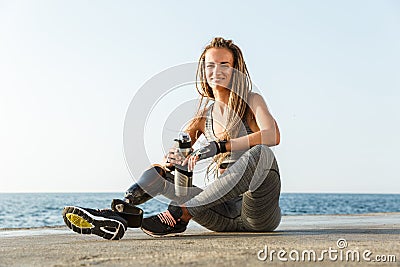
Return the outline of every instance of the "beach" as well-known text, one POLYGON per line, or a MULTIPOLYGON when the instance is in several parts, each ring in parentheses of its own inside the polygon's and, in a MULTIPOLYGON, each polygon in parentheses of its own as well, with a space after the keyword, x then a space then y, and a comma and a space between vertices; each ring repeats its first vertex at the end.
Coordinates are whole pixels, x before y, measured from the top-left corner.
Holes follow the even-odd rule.
POLYGON ((0 229, 0 266, 163 266, 208 266, 212 265, 231 266, 264 266, 273 264, 294 265, 315 265, 316 263, 330 266, 341 265, 351 266, 380 265, 400 266, 400 213, 376 213, 363 215, 324 215, 284 216, 278 229, 271 233, 218 233, 212 232, 194 223, 189 224, 189 228, 182 236, 174 237, 154 238, 146 235, 139 229, 129 229, 120 241, 110 241, 91 235, 78 235, 64 226, 27 229, 0 229), (391 262, 376 262, 384 259, 391 262), (281 252, 279 260, 278 255, 279 250, 287 252, 281 252), (360 257, 359 262, 356 257, 357 252, 360 257), (315 260, 313 256, 311 250, 315 252, 315 260), (300 255, 296 261, 296 254, 300 255))

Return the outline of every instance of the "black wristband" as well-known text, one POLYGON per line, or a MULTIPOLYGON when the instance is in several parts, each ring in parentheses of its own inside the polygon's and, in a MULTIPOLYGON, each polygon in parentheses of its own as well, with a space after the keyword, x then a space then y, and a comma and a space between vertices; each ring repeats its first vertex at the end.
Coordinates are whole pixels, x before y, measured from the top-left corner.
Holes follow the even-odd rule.
POLYGON ((225 140, 221 141, 218 142, 220 150, 220 153, 225 153, 227 152, 226 145, 227 141, 225 140))
POLYGON ((219 142, 214 141, 210 142, 213 143, 215 147, 216 151, 214 152, 215 154, 214 155, 220 154, 221 152, 221 151, 220 147, 219 142))

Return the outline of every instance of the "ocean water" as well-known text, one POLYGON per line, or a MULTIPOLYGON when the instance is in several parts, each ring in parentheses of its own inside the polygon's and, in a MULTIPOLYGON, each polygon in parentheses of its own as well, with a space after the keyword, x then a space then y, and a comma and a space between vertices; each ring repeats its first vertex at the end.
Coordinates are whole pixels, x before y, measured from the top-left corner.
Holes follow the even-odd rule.
MULTIPOLYGON (((70 205, 93 208, 109 208, 112 199, 122 197, 123 193, 9 193, 0 193, 0 228, 25 228, 49 226, 56 226, 64 224, 61 213, 64 206, 70 205)), ((357 214, 381 212, 400 212, 400 194, 319 194, 281 193, 280 204, 283 215, 306 215, 329 214, 357 214)), ((152 215, 165 210, 168 202, 160 200, 152 200, 139 206, 145 211, 145 216, 152 215)))

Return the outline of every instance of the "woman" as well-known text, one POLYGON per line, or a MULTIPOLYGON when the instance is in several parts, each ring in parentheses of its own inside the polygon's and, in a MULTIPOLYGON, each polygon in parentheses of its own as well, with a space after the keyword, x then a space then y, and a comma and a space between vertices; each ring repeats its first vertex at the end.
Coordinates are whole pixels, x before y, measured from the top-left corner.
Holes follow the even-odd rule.
MULTIPOLYGON (((188 222, 192 218, 202 225, 211 230, 218 231, 272 231, 277 227, 280 221, 280 210, 279 206, 280 184, 278 167, 273 154, 269 147, 279 144, 280 138, 278 126, 269 112, 263 99, 259 94, 251 93, 251 82, 241 50, 232 41, 221 38, 214 38, 204 50, 200 58, 198 68, 198 76, 200 80, 198 88, 201 97, 197 115, 185 131, 189 133, 193 144, 197 140, 200 134, 204 134, 209 142, 216 141, 219 152, 232 152, 216 154, 214 159, 220 175, 215 181, 202 191, 198 189, 191 193, 192 198, 184 202, 171 204, 166 212, 144 219, 142 225, 142 230, 151 235, 168 235, 180 233, 184 231, 188 222), (256 188, 251 188, 252 182, 260 185, 256 188), (207 107, 208 101, 213 101, 212 105, 207 107), (205 104, 201 104, 205 98, 205 104)), ((164 163, 164 168, 188 164, 188 170, 192 171, 198 160, 198 156, 193 155, 185 159, 176 156, 172 148, 167 158, 169 162, 164 163)))
MULTIPOLYGON (((278 127, 261 96, 251 92, 251 80, 241 50, 232 41, 216 37, 205 48, 199 59, 197 74, 197 87, 200 97, 197 113, 185 131, 190 135, 192 146, 203 133, 209 143, 207 157, 212 157, 214 168, 217 178, 203 190, 197 187, 191 187, 187 197, 177 197, 174 189, 172 168, 185 168, 188 173, 192 172, 201 155, 196 151, 185 158, 176 153, 176 149, 171 149, 161 165, 155 165, 144 172, 136 184, 129 188, 125 195, 125 202, 135 205, 141 204, 157 194, 161 194, 173 200, 165 212, 143 219, 141 227, 144 232, 153 236, 175 235, 184 232, 188 223, 192 219, 208 229, 215 231, 272 231, 279 225, 281 217, 279 204, 280 188, 280 180, 278 166, 270 146, 279 145, 280 135, 278 127)), ((116 234, 113 239, 121 238, 121 234, 116 234)), ((96 213, 95 216, 109 217, 96 213)), ((81 213, 88 210, 82 209, 81 213)))

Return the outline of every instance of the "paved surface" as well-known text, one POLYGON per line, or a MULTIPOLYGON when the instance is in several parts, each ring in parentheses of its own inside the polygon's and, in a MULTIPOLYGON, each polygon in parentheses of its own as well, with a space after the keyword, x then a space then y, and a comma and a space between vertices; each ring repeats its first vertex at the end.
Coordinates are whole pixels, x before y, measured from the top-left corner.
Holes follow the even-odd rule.
POLYGON ((0 266, 168 266, 262 266, 279 264, 295 266, 303 265, 354 266, 400 266, 400 213, 382 213, 382 214, 330 216, 284 216, 279 228, 274 233, 217 233, 211 232, 194 223, 190 223, 190 227, 181 237, 153 238, 146 235, 138 229, 129 229, 121 241, 109 241, 95 236, 79 235, 64 227, 11 230, 0 230, 0 266), (397 262, 382 262, 382 260, 393 261, 392 254, 397 262), (282 260, 278 260, 278 253, 281 249, 280 256, 282 260), (361 261, 357 262, 357 253, 361 261), (309 254, 312 260, 307 260, 309 254))

